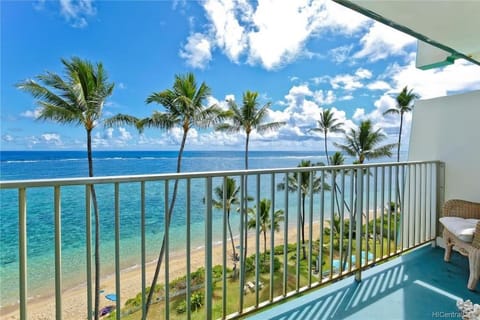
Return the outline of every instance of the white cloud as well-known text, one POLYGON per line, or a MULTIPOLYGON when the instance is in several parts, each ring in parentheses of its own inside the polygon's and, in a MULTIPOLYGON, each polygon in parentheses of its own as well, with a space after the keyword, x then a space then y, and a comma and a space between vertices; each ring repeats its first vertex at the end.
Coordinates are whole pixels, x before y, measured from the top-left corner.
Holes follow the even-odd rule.
POLYGON ((323 105, 329 105, 336 101, 336 97, 333 91, 331 90, 326 91, 322 90, 318 90, 313 93, 314 99, 318 104, 323 105))
POLYGON ((415 67, 414 60, 406 66, 401 66, 395 64, 387 70, 387 75, 392 81, 395 92, 400 92, 402 88, 406 85, 420 95, 422 99, 427 99, 451 94, 480 89, 480 76, 479 67, 464 60, 457 60, 455 64, 447 66, 443 68, 427 70, 420 70, 415 67))
MULTIPOLYGON (((259 0, 254 7, 245 0, 208 0, 202 3, 209 22, 202 33, 195 33, 195 37, 190 36, 185 47, 181 52, 184 59, 191 59, 195 52, 205 58, 205 50, 201 51, 203 55, 195 50, 200 41, 204 44, 209 43, 209 54, 212 48, 217 47, 234 63, 241 63, 240 59, 244 56, 247 63, 260 65, 269 70, 279 68, 299 57, 305 57, 309 59, 321 57, 319 53, 309 51, 305 46, 306 41, 311 38, 318 37, 323 33, 331 31, 352 35, 366 27, 369 20, 360 14, 327 0, 311 1, 306 0, 294 1, 283 1, 259 0)), ((337 60, 344 60, 343 56, 348 53, 345 48, 333 53, 337 60)), ((203 63, 189 64, 194 67, 204 68, 209 59, 200 59, 203 63)))
POLYGON ((11 135, 7 134, 5 134, 2 136, 2 140, 6 142, 12 142, 14 139, 11 135))
POLYGON ((61 14, 73 27, 80 28, 86 27, 88 25, 87 18, 96 14, 96 9, 93 5, 93 0, 80 0, 76 1, 70 0, 60 0, 60 4, 61 14))
POLYGON ((387 58, 391 55, 403 55, 407 54, 404 49, 407 46, 415 43, 416 39, 406 34, 378 22, 374 22, 367 33, 359 40, 363 48, 352 56, 357 59, 362 58, 366 58, 372 62, 387 58))
POLYGON ((348 59, 350 55, 351 50, 353 49, 353 45, 345 45, 330 50, 329 53, 328 53, 334 63, 338 64, 342 63, 348 59))
POLYGON ((48 144, 52 144, 58 146, 64 145, 59 134, 55 133, 45 133, 40 136, 40 140, 45 143, 48 144))
POLYGON ((372 73, 368 69, 360 68, 356 70, 355 75, 360 79, 368 79, 372 77, 372 73))
POLYGON ((211 60, 212 58, 211 50, 212 50, 211 40, 206 36, 202 34, 198 33, 194 33, 188 37, 187 42, 184 46, 180 51, 180 57, 186 60, 187 65, 195 68, 204 69, 211 60))
POLYGON ((378 80, 368 84, 367 87, 370 90, 391 90, 391 86, 387 82, 380 80, 378 80))
POLYGON ((208 19, 210 20, 212 24, 211 28, 216 45, 223 50, 229 59, 235 62, 238 62, 239 56, 245 49, 247 45, 247 38, 244 27, 241 24, 240 18, 236 16, 238 11, 246 21, 250 20, 252 10, 249 4, 243 1, 229 0, 207 0, 204 4, 208 19))
POLYGON ((344 75, 338 75, 334 77, 330 80, 330 83, 333 89, 343 89, 348 91, 352 91, 362 87, 364 85, 359 81, 359 77, 352 75, 342 74, 344 75))
POLYGON ((20 116, 27 118, 36 119, 40 116, 41 108, 42 107, 38 107, 33 110, 26 110, 26 111, 21 113, 20 116))

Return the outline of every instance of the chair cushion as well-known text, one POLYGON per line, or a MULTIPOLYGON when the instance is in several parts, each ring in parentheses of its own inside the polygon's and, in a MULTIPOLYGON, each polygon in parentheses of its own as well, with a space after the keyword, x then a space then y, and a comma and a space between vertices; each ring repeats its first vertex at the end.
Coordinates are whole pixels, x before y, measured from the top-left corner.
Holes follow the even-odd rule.
POLYGON ((476 225, 480 220, 478 219, 466 219, 458 217, 443 217, 439 219, 442 224, 446 228, 458 238, 462 241, 470 243, 472 242, 475 231, 476 225))

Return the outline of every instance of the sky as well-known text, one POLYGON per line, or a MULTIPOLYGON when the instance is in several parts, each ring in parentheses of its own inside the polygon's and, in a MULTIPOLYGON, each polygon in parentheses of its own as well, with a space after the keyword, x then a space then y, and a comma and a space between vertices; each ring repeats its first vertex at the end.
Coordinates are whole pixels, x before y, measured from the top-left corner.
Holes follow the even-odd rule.
MULTIPOLYGON (((86 134, 83 127, 74 127, 35 119, 39 111, 38 106, 30 95, 17 89, 15 84, 48 71, 63 74, 61 59, 75 56, 94 62, 102 62, 115 86, 113 94, 106 102, 103 111, 105 119, 120 112, 144 118, 156 110, 163 111, 162 105, 146 104, 145 100, 149 95, 172 87, 175 75, 193 72, 198 82, 204 82, 213 90, 205 106, 216 104, 225 109, 227 98, 240 103, 245 90, 258 91, 261 105, 270 102, 272 106, 267 121, 285 121, 286 125, 278 131, 251 135, 250 150, 323 150, 323 139, 309 129, 316 127, 323 108, 331 109, 347 130, 354 128, 363 120, 369 119, 388 136, 385 143, 398 141, 399 116, 383 116, 384 111, 395 106, 395 97, 405 85, 411 88, 422 100, 480 89, 480 68, 459 59, 453 65, 424 72, 415 68, 416 39, 370 19, 328 0, 308 1, 259 0, 151 1, 95 1, 91 0, 29 1, 0 1, 1 25, 1 75, 0 79, 1 137, 1 150, 86 150, 86 134)), ((132 127, 107 128, 99 123, 92 134, 94 150, 178 150, 182 132, 180 128, 170 130, 148 129, 140 134, 132 127)), ((189 132, 186 150, 242 150, 246 138, 242 133, 234 134, 219 133, 211 129, 194 129, 189 132)), ((401 149, 407 149, 412 114, 406 114, 401 149)), ((343 142, 343 134, 330 134, 329 150, 335 149, 333 142, 343 142)))

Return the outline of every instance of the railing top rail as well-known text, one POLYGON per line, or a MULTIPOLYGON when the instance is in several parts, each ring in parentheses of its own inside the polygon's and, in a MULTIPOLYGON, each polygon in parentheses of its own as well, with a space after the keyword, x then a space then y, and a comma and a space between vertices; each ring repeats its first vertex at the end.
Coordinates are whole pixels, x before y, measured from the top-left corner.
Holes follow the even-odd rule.
POLYGON ((221 171, 193 172, 171 173, 136 175, 114 176, 83 177, 75 178, 35 179, 37 180, 22 180, 0 181, 0 189, 9 189, 39 187, 66 186, 95 184, 122 183, 141 182, 190 179, 212 177, 239 176, 263 174, 283 173, 287 173, 313 171, 347 170, 363 168, 378 167, 383 167, 420 164, 433 163, 439 163, 442 161, 436 160, 429 161, 415 161, 395 162, 379 163, 331 166, 300 167, 286 168, 262 169, 239 170, 221 171))

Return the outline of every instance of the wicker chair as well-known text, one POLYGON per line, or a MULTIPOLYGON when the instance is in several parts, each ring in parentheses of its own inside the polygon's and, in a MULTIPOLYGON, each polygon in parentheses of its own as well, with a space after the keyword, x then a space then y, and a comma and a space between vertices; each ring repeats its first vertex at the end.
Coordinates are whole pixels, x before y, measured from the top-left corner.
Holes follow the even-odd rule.
MULTIPOLYGON (((468 257, 469 263, 470 274, 467 287, 471 290, 475 290, 480 274, 480 222, 478 222, 476 226, 474 237, 472 242, 470 244, 459 239, 445 227, 443 231, 443 237, 445 241, 445 253, 444 260, 449 263, 452 249, 454 245, 461 254, 468 257)), ((480 203, 476 203, 462 200, 458 200, 448 200, 443 207, 443 216, 450 216, 475 219, 480 219, 480 203)))

